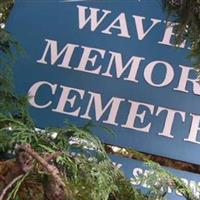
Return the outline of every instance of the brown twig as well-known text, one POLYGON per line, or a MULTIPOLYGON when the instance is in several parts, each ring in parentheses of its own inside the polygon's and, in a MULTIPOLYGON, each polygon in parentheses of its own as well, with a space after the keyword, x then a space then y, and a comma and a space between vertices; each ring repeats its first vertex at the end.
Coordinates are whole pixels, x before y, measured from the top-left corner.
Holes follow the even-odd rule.
POLYGON ((30 145, 26 145, 26 144, 24 145, 17 145, 16 148, 18 150, 22 150, 26 152, 30 155, 36 160, 50 173, 57 183, 57 184, 63 188, 65 187, 65 183, 62 180, 59 175, 59 173, 58 169, 54 166, 50 164, 44 159, 36 152, 32 149, 30 145))
POLYGON ((0 197, 0 200, 3 200, 5 195, 6 195, 7 192, 19 179, 23 177, 23 174, 22 174, 18 176, 11 181, 3 190, 0 197))

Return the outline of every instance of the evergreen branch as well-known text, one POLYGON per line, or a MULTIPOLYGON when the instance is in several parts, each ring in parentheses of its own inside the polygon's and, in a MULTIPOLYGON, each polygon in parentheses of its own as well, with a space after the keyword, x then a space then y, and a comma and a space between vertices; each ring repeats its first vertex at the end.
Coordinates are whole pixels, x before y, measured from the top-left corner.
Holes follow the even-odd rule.
POLYGON ((175 35, 176 38, 173 45, 180 46, 182 42, 186 40, 188 42, 191 44, 191 53, 189 56, 191 60, 194 67, 200 68, 200 4, 199 0, 162 0, 164 10, 167 12, 168 16, 168 20, 173 21, 172 26, 174 27, 175 35))
POLYGON ((153 197, 154 198, 159 198, 164 197, 167 193, 168 188, 169 186, 172 190, 176 190, 179 192, 188 200, 198 200, 198 199, 193 193, 190 188, 188 188, 185 184, 180 178, 176 177, 166 170, 164 169, 158 164, 154 162, 150 161, 146 162, 146 163, 149 168, 150 168, 150 172, 147 174, 145 174, 140 176, 139 181, 144 182, 145 182, 145 184, 149 185, 149 195, 153 197))

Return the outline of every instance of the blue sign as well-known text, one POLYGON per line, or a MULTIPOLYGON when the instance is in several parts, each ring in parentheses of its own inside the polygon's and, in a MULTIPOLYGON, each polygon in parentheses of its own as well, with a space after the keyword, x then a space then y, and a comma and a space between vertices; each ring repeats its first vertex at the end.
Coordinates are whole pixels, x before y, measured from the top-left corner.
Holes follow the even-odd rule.
MULTIPOLYGON (((135 187, 145 192, 147 192, 149 187, 147 183, 143 182, 142 185, 138 178, 141 175, 148 176, 148 173, 152 173, 151 169, 148 168, 143 162, 135 160, 112 155, 110 157, 117 167, 122 170, 124 174, 130 181, 133 185, 135 187)), ((180 178, 185 184, 188 188, 190 188, 194 195, 198 198, 200 197, 200 187, 199 189, 200 183, 200 177, 198 174, 186 172, 184 171, 168 168, 165 169, 171 173, 171 174, 176 176, 180 178)), ((168 200, 185 200, 185 199, 180 192, 172 190, 169 186, 168 191, 166 198, 168 200)))
POLYGON ((116 138, 99 129, 93 130, 104 142, 125 147, 131 147, 141 151, 185 161, 200 164, 199 154, 200 148, 200 85, 197 78, 197 72, 191 67, 191 63, 186 57, 190 51, 186 40, 178 47, 174 47, 173 43, 174 37, 174 29, 166 19, 161 6, 161 1, 156 0, 108 1, 78 1, 74 2, 68 1, 24 1, 16 0, 15 4, 8 22, 7 28, 20 43, 26 52, 26 56, 19 58, 14 68, 16 90, 21 94, 26 94, 30 95, 31 114, 38 127, 62 127, 65 120, 79 125, 84 124, 89 120, 110 127, 116 134, 116 138))

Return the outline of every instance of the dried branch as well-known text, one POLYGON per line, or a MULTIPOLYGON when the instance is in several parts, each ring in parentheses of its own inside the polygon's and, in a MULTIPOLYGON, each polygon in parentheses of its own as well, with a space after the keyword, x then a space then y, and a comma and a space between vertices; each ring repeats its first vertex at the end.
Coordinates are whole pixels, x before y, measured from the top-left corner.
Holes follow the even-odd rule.
POLYGON ((26 152, 30 155, 42 165, 52 176, 55 180, 58 185, 63 188, 65 187, 65 183, 62 180, 59 175, 59 173, 58 169, 54 166, 50 164, 44 159, 36 152, 32 149, 30 145, 25 144, 23 145, 16 145, 16 149, 20 151, 21 150, 22 150, 26 152))
POLYGON ((5 195, 6 195, 7 191, 20 179, 23 177, 23 174, 22 174, 18 176, 11 181, 3 190, 0 197, 0 200, 3 200, 5 195))

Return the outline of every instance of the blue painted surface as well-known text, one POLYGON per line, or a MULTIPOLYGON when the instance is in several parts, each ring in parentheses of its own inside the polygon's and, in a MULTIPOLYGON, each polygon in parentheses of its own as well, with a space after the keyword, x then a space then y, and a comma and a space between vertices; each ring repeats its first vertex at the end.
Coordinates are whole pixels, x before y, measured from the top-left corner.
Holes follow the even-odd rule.
MULTIPOLYGON (((117 134, 114 138, 100 129, 93 130, 104 142, 121 146, 132 147, 141 151, 164 156, 193 163, 200 163, 199 154, 200 144, 192 142, 184 141, 189 136, 192 120, 191 113, 198 115, 200 111, 199 103, 200 97, 192 91, 192 84, 188 82, 187 87, 188 92, 175 91, 173 88, 177 87, 181 76, 181 69, 179 65, 191 66, 190 61, 186 57, 189 52, 187 48, 175 48, 171 46, 157 43, 163 39, 164 33, 166 28, 165 17, 159 0, 105 1, 66 2, 56 1, 25 1, 17 0, 8 22, 7 28, 26 51, 26 55, 19 57, 14 67, 16 91, 21 94, 27 94, 31 87, 36 83, 40 81, 46 81, 52 84, 57 84, 54 96, 49 85, 43 85, 38 91, 36 95, 36 103, 42 105, 52 101, 48 107, 39 109, 31 105, 30 112, 38 127, 58 127, 62 126, 65 120, 79 125, 88 122, 82 117, 87 109, 91 95, 88 91, 100 94, 103 106, 107 104, 112 97, 123 99, 119 107, 116 118, 116 126, 105 122, 108 118, 110 110, 108 109, 100 119, 95 119, 95 111, 100 107, 95 107, 92 103, 89 115, 94 123, 103 124, 109 127, 117 134), (106 71, 111 58, 110 51, 120 53, 123 58, 124 65, 133 56, 145 58, 140 63, 136 78, 138 82, 124 80, 128 75, 128 71, 124 73, 121 77, 117 78, 114 67, 111 72, 114 77, 102 76, 106 71), (155 87, 146 82, 144 76, 144 71, 148 65, 154 61, 160 61, 168 63, 173 67, 174 75, 173 79, 169 84, 164 87, 155 87), (47 43, 45 39, 57 41, 59 52, 68 43, 78 45, 70 61, 71 69, 57 66, 63 61, 63 57, 59 59, 54 65, 50 64, 50 53, 49 51, 46 58, 47 64, 38 63, 44 53, 47 43), (77 5, 99 9, 99 18, 103 13, 103 9, 107 10, 112 12, 102 22, 95 31, 91 31, 89 23, 82 29, 79 28, 78 11, 77 5), (62 91, 61 85, 66 87, 70 87, 83 90, 84 94, 82 100, 75 90, 71 92, 69 98, 75 98, 73 107, 68 101, 65 106, 64 110, 70 112, 80 108, 78 116, 74 116, 53 111, 58 105, 62 91), (145 113, 144 122, 138 115, 133 125, 138 128, 146 127, 151 122, 151 127, 148 132, 122 127, 127 121, 131 105, 128 101, 135 101, 135 102, 151 104, 153 108, 152 114, 146 106, 140 106, 138 110, 138 114, 145 113), (96 74, 78 71, 76 70, 82 57, 84 48, 80 46, 100 49, 104 50, 105 54, 103 60, 98 52, 93 51, 90 56, 98 56, 95 63, 96 68, 89 61, 86 68, 91 71, 95 69, 101 65, 101 72, 96 74), (159 107, 167 108, 184 112, 185 118, 183 123, 179 114, 174 117, 171 133, 174 138, 171 138, 159 135, 166 123, 166 111, 156 116, 159 107), (135 23, 132 15, 147 17, 144 21, 144 29, 146 30, 153 23, 149 20, 152 18, 161 20, 161 22, 150 31, 143 40, 138 40, 135 23), (120 29, 114 28, 110 29, 113 34, 106 34, 102 33, 121 13, 125 14, 130 38, 118 36, 120 29)), ((165 79, 166 70, 164 64, 159 64, 154 69, 152 76, 152 82, 158 85, 165 79)), ((190 74, 190 79, 197 75, 193 70, 190 74)), ((200 141, 198 133, 195 141, 200 141)), ((119 21, 114 25, 119 27, 119 21)))
MULTIPOLYGON (((148 185, 144 183, 144 184, 141 185, 138 181, 137 176, 141 174, 148 174, 151 169, 146 166, 143 162, 135 160, 112 155, 110 157, 113 162, 119 167, 127 178, 130 179, 131 183, 137 188, 141 190, 145 193, 146 192, 148 192, 148 185)), ((200 178, 199 174, 191 173, 185 171, 177 170, 169 168, 165 168, 168 172, 175 176, 179 177, 185 184, 186 186, 190 188, 195 196, 199 198, 200 195, 199 190, 200 178)), ((185 199, 178 191, 174 190, 172 190, 168 188, 168 192, 166 196, 166 200, 183 200, 185 199)))

